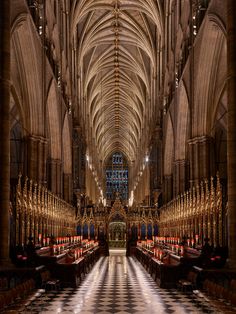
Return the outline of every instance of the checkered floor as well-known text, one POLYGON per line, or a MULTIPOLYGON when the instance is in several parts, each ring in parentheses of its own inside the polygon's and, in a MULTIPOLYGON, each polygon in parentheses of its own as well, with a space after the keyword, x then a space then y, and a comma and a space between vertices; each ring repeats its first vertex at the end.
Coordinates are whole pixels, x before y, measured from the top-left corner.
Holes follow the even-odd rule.
POLYGON ((60 314, 73 313, 93 314, 102 313, 147 313, 145 314, 154 313, 221 313, 218 310, 210 308, 209 303, 199 299, 193 295, 185 295, 180 293, 175 290, 168 290, 160 289, 149 275, 137 261, 130 257, 125 257, 124 251, 118 250, 110 251, 110 257, 101 257, 89 274, 85 278, 78 288, 74 289, 70 288, 66 288, 58 292, 48 292, 35 300, 22 313, 42 313, 49 314, 62 313, 60 314))

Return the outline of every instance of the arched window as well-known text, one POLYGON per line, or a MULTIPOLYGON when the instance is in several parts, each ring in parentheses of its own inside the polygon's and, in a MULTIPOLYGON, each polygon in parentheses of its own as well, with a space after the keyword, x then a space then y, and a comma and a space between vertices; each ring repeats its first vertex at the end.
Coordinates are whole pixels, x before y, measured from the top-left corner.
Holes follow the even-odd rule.
POLYGON ((122 153, 116 152, 110 158, 106 166, 106 189, 107 200, 111 200, 115 199, 117 192, 121 200, 127 200, 128 198, 128 164, 126 159, 123 155, 122 153))
POLYGON ((20 124, 16 123, 12 128, 10 134, 11 138, 10 139, 10 165, 11 163, 10 171, 11 179, 17 179, 20 172, 23 173, 24 155, 23 157, 24 151, 24 143, 22 135, 22 129, 20 124))

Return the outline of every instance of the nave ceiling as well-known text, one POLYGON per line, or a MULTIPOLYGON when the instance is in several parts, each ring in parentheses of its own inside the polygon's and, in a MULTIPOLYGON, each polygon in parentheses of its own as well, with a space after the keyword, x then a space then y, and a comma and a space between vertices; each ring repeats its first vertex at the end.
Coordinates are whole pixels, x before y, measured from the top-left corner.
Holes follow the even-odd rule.
POLYGON ((88 131, 87 138, 96 148, 96 153, 100 160, 104 161, 110 156, 112 152, 119 151, 123 152, 129 161, 136 160, 146 148, 144 144, 150 132, 154 118, 154 112, 157 92, 156 81, 158 62, 158 53, 162 40, 163 19, 161 6, 158 0, 94 0, 73 1, 71 13, 71 34, 76 54, 81 92, 80 105, 78 112, 82 112, 82 117, 88 131))

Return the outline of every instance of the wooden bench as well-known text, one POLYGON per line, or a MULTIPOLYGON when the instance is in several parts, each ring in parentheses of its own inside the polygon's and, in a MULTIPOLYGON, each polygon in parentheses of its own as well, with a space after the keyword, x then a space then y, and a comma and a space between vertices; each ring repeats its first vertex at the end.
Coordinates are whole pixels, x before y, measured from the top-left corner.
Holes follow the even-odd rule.
POLYGON ((88 250, 84 252, 83 256, 82 256, 75 260, 76 259, 67 258, 66 256, 62 259, 58 260, 57 263, 56 263, 51 266, 51 270, 54 276, 54 277, 59 278, 63 285, 68 286, 77 287, 79 283, 82 279, 90 270, 99 257, 99 248, 97 247, 93 249, 88 249, 88 250))
POLYGON ((60 280, 56 278, 53 278, 49 270, 44 270, 46 271, 41 272, 41 288, 44 289, 46 290, 44 291, 53 290, 60 290, 61 286, 60 280))
POLYGON ((197 288, 197 278, 198 274, 192 271, 190 271, 189 273, 188 271, 187 277, 179 280, 178 283, 178 288, 183 292, 188 292, 192 293, 193 290, 197 288))
POLYGON ((234 279, 231 280, 229 286, 224 286, 219 283, 213 281, 209 279, 206 279, 203 284, 203 290, 199 293, 197 294, 211 302, 220 309, 223 310, 228 310, 228 305, 234 307, 234 312, 236 312, 236 280, 234 279))
MULTIPOLYGON (((165 253, 161 261, 155 257, 150 253, 146 250, 144 250, 138 246, 136 248, 136 257, 149 273, 153 276, 155 281, 157 281, 158 285, 162 288, 176 288, 180 279, 185 277, 183 276, 188 273, 195 264, 198 264, 199 260, 199 255, 190 253, 185 256, 180 256, 173 254, 173 252, 165 248, 163 251, 165 253)), ((193 284, 192 282, 191 287, 192 289, 193 284)), ((187 288, 187 285, 184 286, 187 288)))
POLYGON ((45 290, 40 289, 36 289, 35 285, 35 281, 32 279, 28 279, 28 280, 22 283, 17 285, 13 288, 10 289, 6 291, 1 291, 0 294, 0 311, 15 313, 13 312, 18 313, 22 311, 28 306, 29 306, 32 301, 42 295, 45 291, 45 290))

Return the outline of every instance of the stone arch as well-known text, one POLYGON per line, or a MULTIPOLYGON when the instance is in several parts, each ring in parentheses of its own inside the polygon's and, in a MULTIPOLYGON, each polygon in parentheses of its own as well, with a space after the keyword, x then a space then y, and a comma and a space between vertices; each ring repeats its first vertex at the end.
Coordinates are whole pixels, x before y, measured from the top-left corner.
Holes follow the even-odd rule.
POLYGON ((170 114, 168 114, 166 126, 166 130, 165 134, 166 134, 165 140, 164 153, 164 175, 171 175, 172 173, 173 158, 174 150, 174 136, 172 120, 170 114))
POLYGON ((23 120, 24 113, 22 112, 22 108, 18 98, 15 92, 13 87, 11 88, 10 107, 10 173, 11 181, 17 180, 19 173, 24 173, 24 155, 26 155, 24 142, 25 130, 23 120))
POLYGON ((176 111, 177 109, 176 133, 175 131, 176 136, 175 141, 175 160, 182 160, 187 159, 187 142, 189 134, 189 103, 187 94, 185 86, 183 81, 182 80, 179 86, 179 90, 177 106, 176 111))
POLYGON ((214 114, 218 105, 220 97, 226 83, 227 70, 226 47, 226 39, 224 30, 220 19, 214 15, 207 15, 201 40, 202 41, 198 48, 196 48, 195 53, 198 57, 198 62, 195 67, 195 72, 194 101, 194 105, 192 119, 193 128, 192 133, 193 137, 205 135, 210 135, 214 122, 214 114))
POLYGON ((65 200, 69 202, 72 198, 72 192, 71 194, 72 188, 72 139, 70 127, 70 121, 67 111, 64 118, 64 121, 62 133, 62 157, 63 165, 62 163, 63 169, 63 195, 65 200))
POLYGON ((32 31, 31 21, 28 14, 20 14, 15 20, 12 26, 12 61, 11 63, 12 83, 22 105, 24 114, 25 127, 30 134, 44 134, 44 124, 42 102, 42 85, 40 60, 42 59, 40 50, 36 51, 37 44, 33 41, 35 41, 32 31))
POLYGON ((71 140, 71 135, 69 122, 69 118, 67 112, 64 119, 64 121, 62 134, 63 148, 63 153, 62 151, 63 157, 63 169, 64 173, 69 174, 73 173, 72 172, 72 154, 71 149, 72 145, 71 140))
POLYGON ((227 97, 226 86, 222 92, 221 96, 217 105, 215 108, 216 109, 214 114, 212 115, 214 119, 212 123, 211 135, 214 137, 215 143, 215 155, 216 169, 219 173, 221 180, 225 180, 225 184, 226 184, 227 178, 227 132, 228 124, 227 126, 228 118, 228 108, 227 97))
POLYGON ((54 80, 52 80, 50 86, 47 99, 47 116, 48 114, 47 126, 49 141, 49 157, 52 159, 57 159, 61 160, 61 124, 59 115, 58 100, 57 88, 56 84, 54 80))
POLYGON ((20 123, 22 127, 23 135, 26 136, 28 131, 27 126, 26 112, 25 111, 24 104, 22 104, 21 99, 18 93, 19 91, 15 89, 15 87, 13 84, 11 87, 10 110, 10 128, 12 128, 16 122, 20 123))

